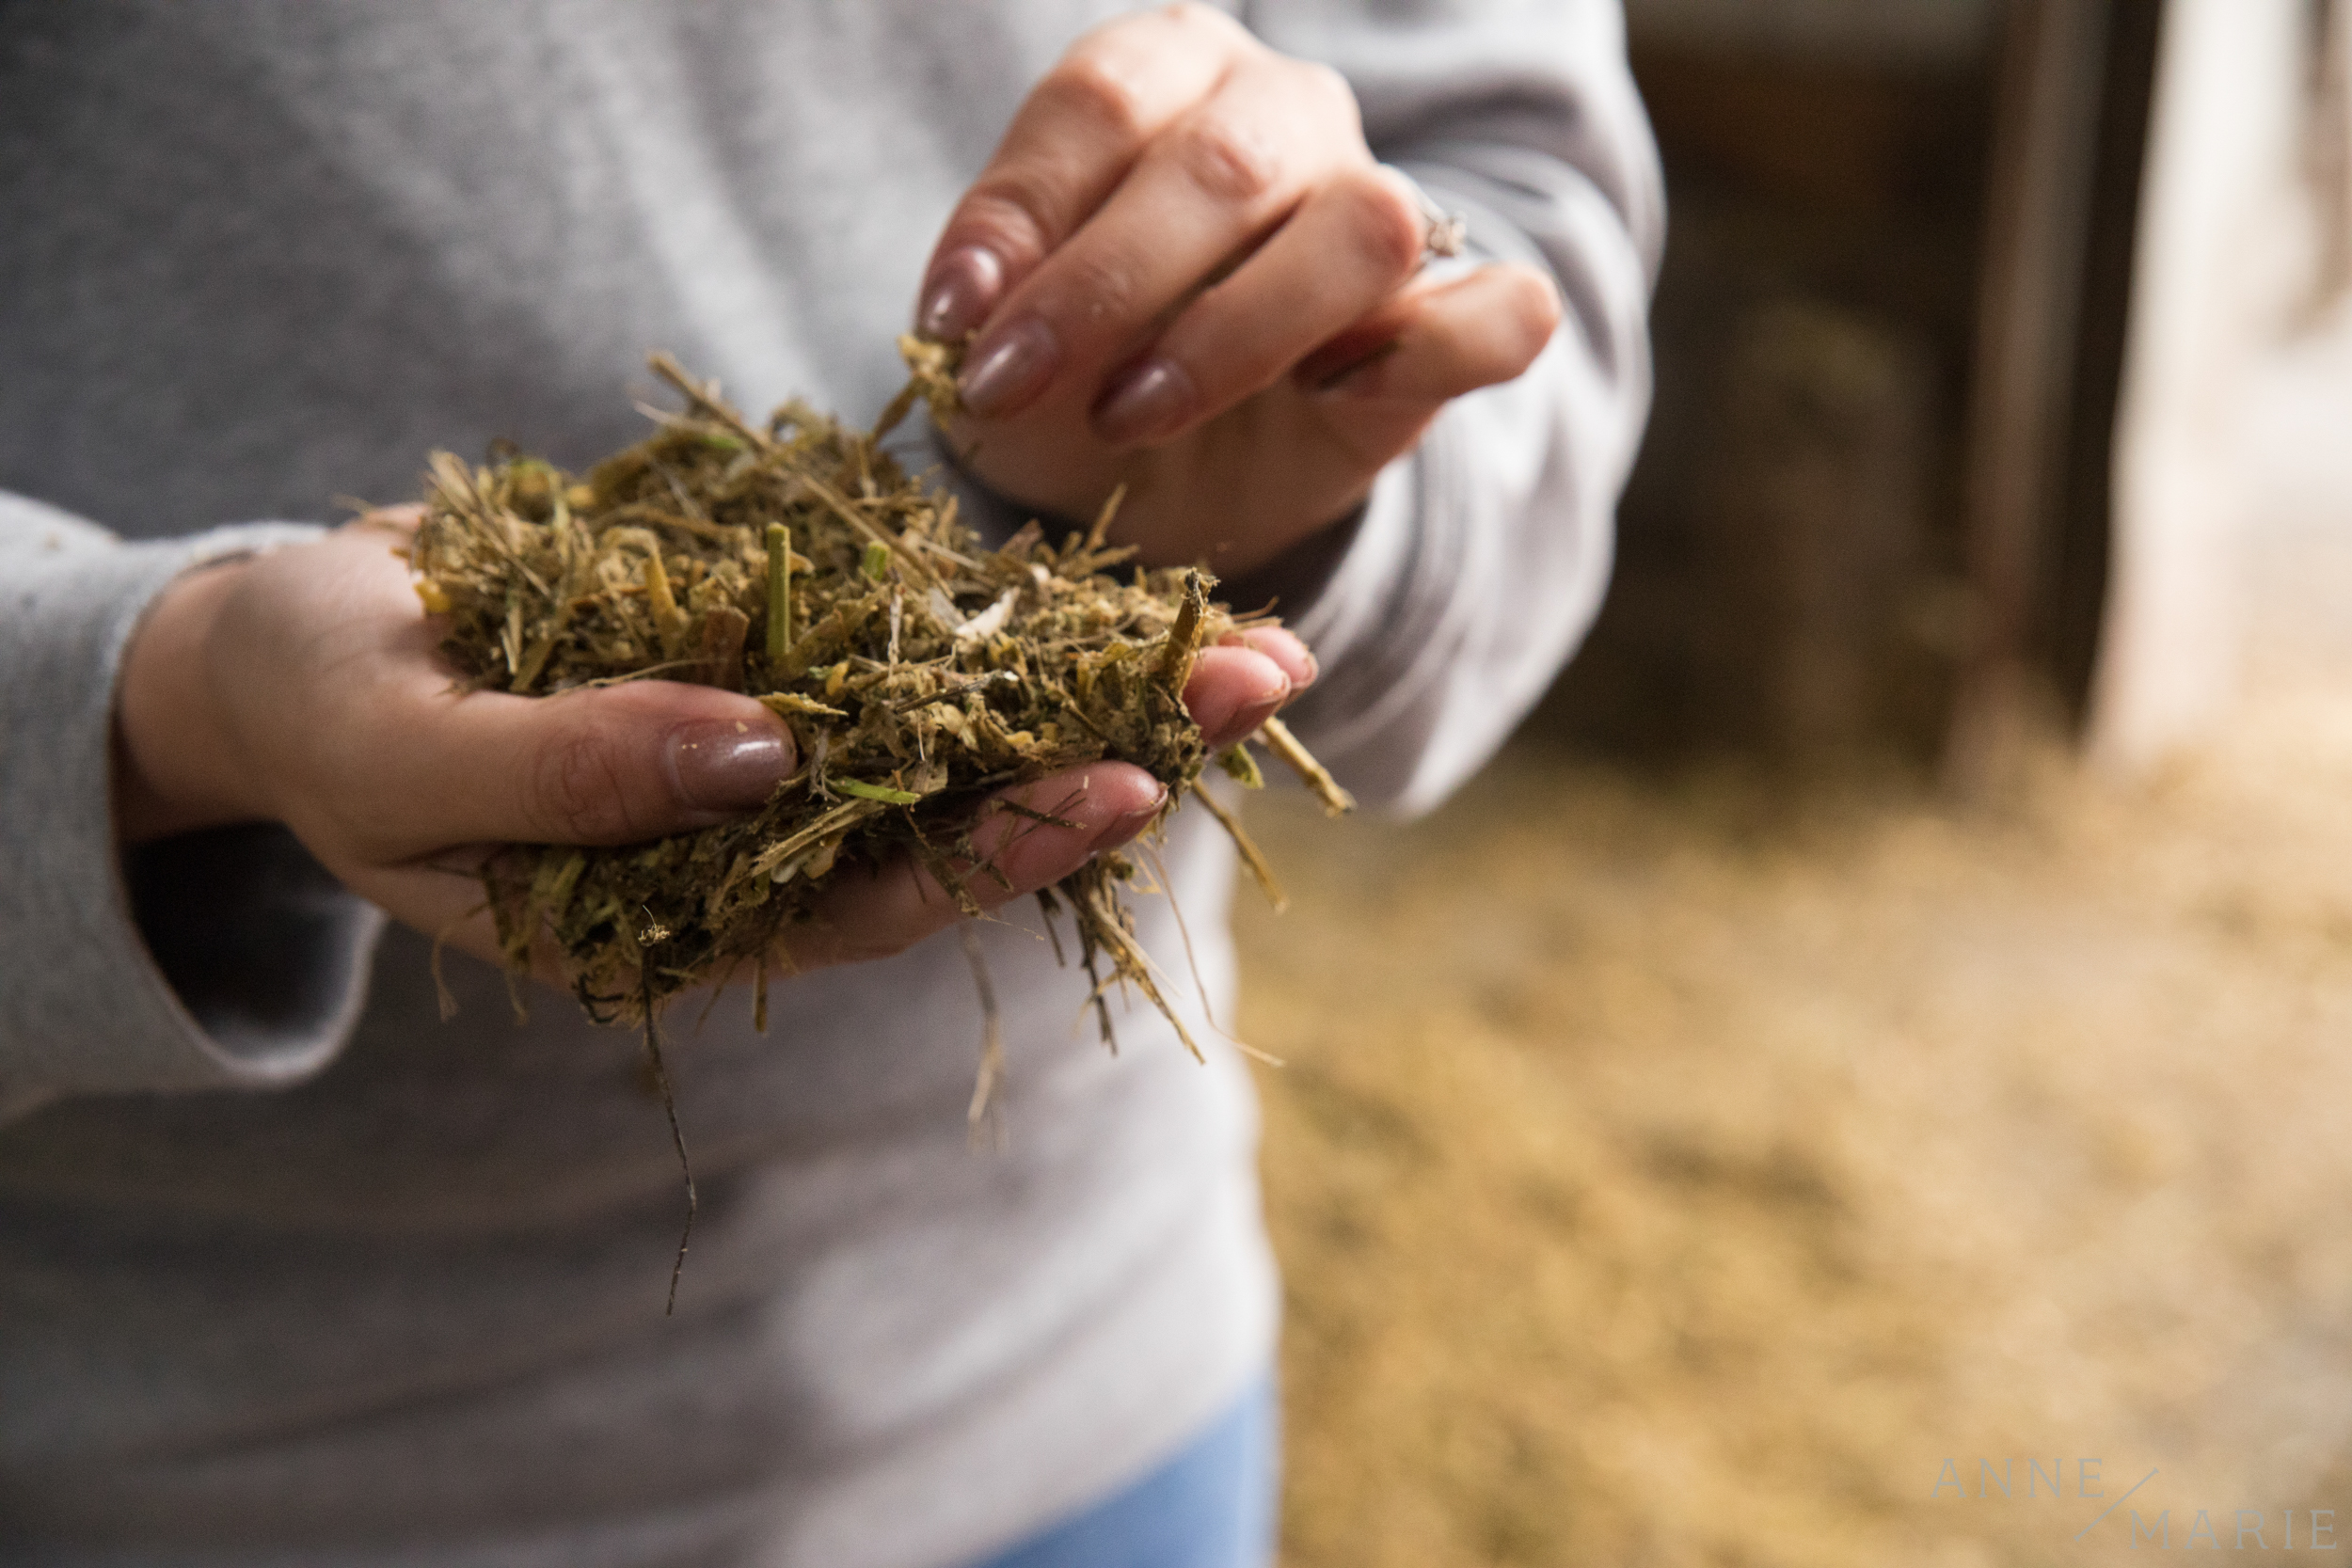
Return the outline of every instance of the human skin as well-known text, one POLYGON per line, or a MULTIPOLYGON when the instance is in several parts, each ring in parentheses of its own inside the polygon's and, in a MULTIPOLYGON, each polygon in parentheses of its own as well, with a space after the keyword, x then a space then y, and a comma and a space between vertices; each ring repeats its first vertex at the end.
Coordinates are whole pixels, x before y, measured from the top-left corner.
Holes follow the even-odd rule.
POLYGON ((1255 572, 1360 504, 1379 469, 1411 447, 1448 400, 1519 375, 1546 344, 1561 318, 1554 282, 1535 267, 1493 264, 1441 282, 1420 277, 1427 224, 1407 181, 1375 162, 1346 83, 1329 68, 1276 55, 1221 11, 1179 4, 1111 22, 1083 36, 1027 97, 989 164, 945 224, 918 299, 918 324, 934 338, 971 338, 960 386, 970 413, 949 432, 969 469, 1001 494, 1064 517, 1089 517, 1117 483, 1130 485, 1113 533, 1157 565, 1205 563, 1227 578, 1255 572))
MULTIPOLYGON (((129 646, 119 693, 114 785, 119 839, 127 846, 208 827, 252 822, 283 823, 341 882, 410 926, 495 960, 500 950, 471 872, 489 847, 507 842, 617 845, 711 826, 756 808, 797 767, 789 732, 756 700, 707 687, 653 680, 532 699, 485 689, 461 693, 437 651, 441 624, 424 614, 398 549, 416 522, 413 508, 377 514, 314 541, 186 575, 161 595, 129 646)), ((974 879, 970 891, 985 908, 1051 884, 1149 826, 1164 800, 1161 785, 1140 768, 1102 761, 1007 792, 1075 826, 1073 830, 996 812, 975 832, 976 847, 1004 876, 974 879)), ((787 959, 806 969, 895 953, 952 923, 959 906, 928 874, 901 862, 837 879, 814 932, 794 938, 787 959)), ((1293 635, 1266 628, 1203 651, 1184 701, 1214 746, 1243 738, 1313 678, 1313 660, 1293 635)))
MULTIPOLYGON (((1118 482, 1132 486, 1116 531, 1156 564, 1204 562, 1227 578, 1263 568, 1348 514, 1450 399, 1524 371, 1558 324, 1557 293, 1540 271, 1496 264, 1438 285, 1419 277, 1426 223, 1403 179, 1373 161, 1346 86, 1328 69, 1276 55, 1220 12, 1183 4, 1108 24, 1083 37, 1024 103, 991 162, 945 225, 917 303, 918 326, 939 338, 973 337, 961 385, 971 412, 948 432, 977 476, 1007 496, 1064 516, 1089 516, 1118 482)), ((622 844, 709 826, 755 808, 797 767, 788 732, 756 701, 710 688, 652 681, 535 699, 456 689, 395 550, 414 515, 394 510, 306 544, 188 574, 163 593, 128 647, 117 707, 115 810, 124 845, 242 821, 284 823, 342 882, 409 925, 489 958, 499 951, 469 871, 496 843, 622 844)), ((1001 877, 974 879, 972 893, 989 907, 1049 885, 1148 827, 1163 802, 1160 785, 1138 768, 1104 761, 1008 792, 1074 829, 996 813, 975 835, 1001 877)), ((958 906, 925 872, 899 862, 842 876, 787 959, 802 969, 893 954, 954 922, 958 906)), ((1290 632, 1260 628, 1203 653, 1184 698, 1214 748, 1244 738, 1314 679, 1314 659, 1290 632)))

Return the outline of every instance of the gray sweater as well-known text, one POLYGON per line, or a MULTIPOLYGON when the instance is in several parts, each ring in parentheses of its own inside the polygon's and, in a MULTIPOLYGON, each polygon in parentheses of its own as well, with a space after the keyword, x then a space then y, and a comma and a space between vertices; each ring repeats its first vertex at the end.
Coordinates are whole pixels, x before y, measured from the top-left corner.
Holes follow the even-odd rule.
MULTIPOLYGON (((917 1568, 997 1547, 1146 1471, 1235 1396, 1270 1358, 1278 1294, 1257 1210, 1251 1089, 1229 1048, 1198 1067, 1150 1012, 1125 1012, 1116 1059, 1075 1027, 1082 990, 1023 915, 979 927, 1009 1028, 1008 1149, 976 1156, 964 1137, 981 1018, 956 937, 780 986, 765 1037, 738 993, 675 1007, 674 1072, 705 1204, 675 1320, 660 1312, 682 1193, 633 1037, 591 1027, 551 991, 516 1025, 493 971, 452 958, 456 1021, 438 1022, 425 943, 339 890, 276 828, 204 833, 120 856, 107 816, 109 710, 119 652, 155 592, 199 556, 267 546, 348 496, 405 499, 428 448, 477 451, 495 436, 577 465, 639 434, 627 399, 646 348, 666 345, 758 409, 797 391, 862 418, 896 385, 893 355, 933 233, 1027 87, 1077 31, 1119 8, 1088 0, 712 0, 674 8, 612 0, 21 0, 0 6, 0 1560, 56 1564, 777 1563, 917 1568)), ((1661 222, 1658 179, 1612 5, 1599 0, 1268 0, 1243 14, 1274 46, 1338 64, 1357 86, 1375 144, 1469 216, 1479 246, 1552 266, 1570 321, 1529 376, 1460 403, 1391 471, 1303 626, 1327 671, 1298 726, 1371 802, 1409 810, 1432 803, 1486 755, 1588 624, 1605 579, 1611 510, 1647 399, 1643 314, 1661 222)), ((1231 1023, 1230 852, 1195 812, 1179 818, 1165 857, 1217 1019, 1231 1023)), ((1167 903, 1140 902, 1143 940, 1172 974, 1188 973, 1167 903)))

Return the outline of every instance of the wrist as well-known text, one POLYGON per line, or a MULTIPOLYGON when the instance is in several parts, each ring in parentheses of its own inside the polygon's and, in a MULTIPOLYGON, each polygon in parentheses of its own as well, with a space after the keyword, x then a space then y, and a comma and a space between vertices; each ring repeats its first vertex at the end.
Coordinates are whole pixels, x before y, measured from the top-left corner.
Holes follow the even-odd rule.
POLYGON ((234 561, 197 567, 176 579, 157 597, 126 648, 118 685, 113 729, 113 807, 119 842, 131 846, 196 830, 266 817, 233 746, 213 672, 212 629, 239 585, 248 562, 234 561))

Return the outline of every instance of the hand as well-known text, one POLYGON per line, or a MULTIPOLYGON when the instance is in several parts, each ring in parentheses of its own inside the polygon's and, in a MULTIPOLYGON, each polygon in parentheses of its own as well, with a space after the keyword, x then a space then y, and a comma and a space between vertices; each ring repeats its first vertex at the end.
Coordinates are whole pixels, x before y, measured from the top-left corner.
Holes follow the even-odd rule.
POLYGON ((1275 55, 1219 11, 1180 4, 1108 24, 1081 38, 1018 111, 994 156, 948 220, 927 271, 916 324, 928 336, 951 341, 975 330, 960 383, 970 414, 948 433, 978 478, 1018 501, 1076 519, 1090 518, 1118 482, 1131 486, 1114 532, 1156 565, 1204 562, 1226 578, 1254 570, 1359 505, 1381 467, 1411 447, 1448 399, 1518 375, 1545 345, 1560 318, 1552 279, 1530 266, 1488 265, 1445 284, 1419 278, 1427 225, 1407 182, 1373 159, 1348 87, 1329 69, 1275 55))
MULTIPOLYGON (((116 800, 119 836, 125 845, 234 821, 280 821, 345 885, 415 928, 496 961, 499 948, 472 873, 490 846, 506 842, 619 845, 713 825, 755 809, 797 766, 789 733, 755 700, 711 688, 653 680, 532 699, 489 690, 457 693, 396 549, 414 524, 414 509, 374 515, 312 543, 189 574, 162 594, 128 649, 118 703, 116 800)), ((1143 830, 1161 802, 1161 785, 1139 768, 1104 761, 1009 793, 1077 824, 1075 832, 995 813, 978 835, 1011 886, 975 877, 969 891, 989 906, 1050 884, 1143 830)), ((903 863, 836 885, 818 935, 795 943, 788 958, 803 968, 896 952, 954 922, 958 906, 930 877, 903 863)), ((1204 650, 1184 700, 1216 746, 1241 739, 1313 678, 1312 659, 1287 632, 1256 630, 1233 644, 1204 650)))

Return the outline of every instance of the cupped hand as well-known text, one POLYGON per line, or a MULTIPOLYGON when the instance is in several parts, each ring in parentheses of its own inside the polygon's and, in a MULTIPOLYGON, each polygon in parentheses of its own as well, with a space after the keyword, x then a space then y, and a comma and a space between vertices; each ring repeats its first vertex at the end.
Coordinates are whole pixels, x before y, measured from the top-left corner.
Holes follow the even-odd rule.
MULTIPOLYGON (((456 689, 397 549, 414 523, 413 510, 374 515, 310 543, 188 574, 159 598, 127 651, 117 705, 115 801, 119 836, 127 845, 230 822, 282 822, 341 882, 413 927, 495 961, 500 953, 474 873, 492 846, 507 843, 618 845, 714 825, 755 809, 798 767, 789 732, 757 701, 712 688, 653 680, 536 698, 456 689)), ((976 835, 1001 877, 973 878, 969 890, 985 908, 1051 884, 1145 829, 1162 803, 1161 786, 1139 768, 1104 761, 1009 792, 1072 828, 993 812, 976 835)), ((887 955, 953 924, 958 904, 923 872, 899 863, 841 879, 815 931, 784 957, 801 968, 887 955)), ((1215 747, 1246 736, 1314 677, 1312 659, 1289 633, 1263 628, 1203 652, 1184 699, 1215 747)))
POLYGON ((1112 22, 1084 36, 1032 92, 938 240, 917 306, 917 328, 943 341, 972 337, 959 383, 968 412, 948 434, 978 478, 1017 501, 1076 518, 1089 517, 1118 483, 1130 487, 1114 533, 1158 565, 1202 562, 1228 578, 1250 571, 1356 508, 1382 467, 1413 445, 1446 401, 1521 373, 1557 326, 1560 303, 1549 275, 1529 266, 1490 264, 1442 283, 1420 276, 1429 222, 1408 181, 1373 159, 1350 89, 1332 70, 1274 54, 1221 12, 1189 3, 1112 22))

